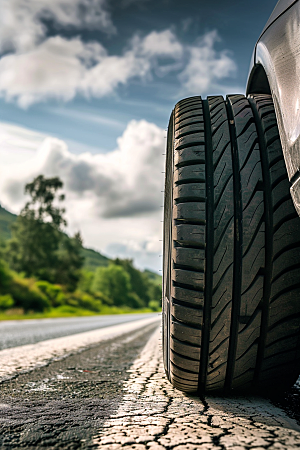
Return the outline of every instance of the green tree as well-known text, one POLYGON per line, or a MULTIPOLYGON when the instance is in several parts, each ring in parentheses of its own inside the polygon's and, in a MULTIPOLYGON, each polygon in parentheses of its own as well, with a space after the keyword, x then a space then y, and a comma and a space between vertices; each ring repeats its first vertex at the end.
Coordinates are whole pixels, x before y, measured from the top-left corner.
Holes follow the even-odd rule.
POLYGON ((16 221, 12 226, 12 239, 9 241, 7 254, 10 265, 13 269, 19 272, 24 272, 26 276, 33 276, 53 282, 55 278, 56 269, 58 265, 58 257, 57 252, 61 238, 61 227, 67 224, 63 216, 65 211, 64 208, 55 207, 53 203, 56 200, 60 201, 64 200, 64 195, 58 195, 57 191, 62 188, 63 184, 61 180, 57 177, 46 179, 43 175, 39 175, 30 183, 26 184, 25 189, 25 193, 31 195, 31 200, 26 203, 16 221))
POLYGON ((149 287, 148 294, 150 298, 150 301, 148 305, 150 305, 151 301, 156 301, 161 305, 162 290, 161 285, 156 284, 156 283, 149 280, 149 287))
POLYGON ((0 294, 5 292, 6 294, 6 291, 12 279, 12 275, 5 261, 4 261, 0 259, 0 294))
POLYGON ((46 178, 42 175, 38 175, 31 183, 26 184, 25 189, 25 194, 29 194, 31 196, 31 200, 27 202, 21 213, 24 217, 28 216, 42 223, 50 223, 55 229, 59 230, 67 224, 63 214, 65 213, 65 209, 54 206, 55 201, 62 202, 65 198, 64 194, 57 195, 57 191, 63 188, 63 182, 58 177, 46 178))
POLYGON ((100 267, 96 270, 92 286, 92 292, 101 292, 108 297, 112 299, 114 306, 121 306, 128 305, 128 301, 131 290, 130 277, 123 267, 115 264, 111 264, 107 267, 100 267))
POLYGON ((151 299, 149 296, 149 291, 150 283, 148 277, 143 273, 139 270, 134 267, 132 259, 124 259, 124 260, 117 258, 114 263, 123 267, 130 276, 130 280, 132 292, 136 294, 139 298, 140 307, 146 306, 151 299))
POLYGON ((65 235, 62 235, 60 244, 58 252, 58 264, 56 278, 56 282, 62 284, 66 286, 68 290, 73 291, 75 290, 80 279, 81 275, 81 269, 83 265, 84 259, 81 252, 82 246, 82 239, 80 234, 78 231, 72 239, 65 235))
POLYGON ((25 193, 30 195, 31 199, 26 204, 12 227, 12 238, 8 243, 6 255, 11 268, 18 272, 22 272, 28 277, 34 277, 54 283, 65 284, 70 291, 75 289, 80 276, 80 269, 83 264, 83 259, 80 254, 82 246, 82 240, 79 233, 73 238, 69 238, 62 232, 63 228, 67 223, 64 217, 65 209, 58 204, 64 200, 64 195, 57 192, 63 188, 63 182, 57 177, 49 178, 40 175, 25 186, 25 193))
POLYGON ((85 269, 82 269, 81 272, 80 279, 78 285, 78 289, 84 292, 91 293, 92 293, 92 286, 94 278, 94 272, 89 271, 85 269))
POLYGON ((17 219, 12 228, 12 239, 8 242, 7 253, 7 257, 11 268, 18 272, 22 272, 27 276, 33 276, 53 282, 55 281, 56 270, 58 263, 58 258, 57 251, 59 247, 60 237, 59 232, 49 223, 44 223, 34 219, 28 211, 26 216, 20 215, 17 219))

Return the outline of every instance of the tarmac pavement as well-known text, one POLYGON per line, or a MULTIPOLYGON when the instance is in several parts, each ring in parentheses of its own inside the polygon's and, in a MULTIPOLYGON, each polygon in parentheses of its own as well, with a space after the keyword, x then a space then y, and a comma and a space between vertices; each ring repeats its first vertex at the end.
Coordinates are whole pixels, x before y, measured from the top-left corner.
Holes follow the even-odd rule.
MULTIPOLYGON (((203 450, 300 449, 300 428, 297 421, 299 408, 299 391, 296 386, 283 400, 278 400, 277 406, 269 400, 258 397, 213 397, 199 398, 187 395, 173 388, 167 379, 163 369, 160 342, 160 323, 149 320, 117 333, 108 328, 106 337, 93 335, 94 341, 84 333, 72 336, 70 348, 70 341, 52 340, 42 345, 53 349, 53 342, 60 342, 61 356, 50 355, 37 369, 33 365, 23 366, 10 377, 7 372, 1 386, 0 413, 0 448, 4 450, 19 449, 38 449, 69 450, 73 449, 194 450, 203 450), (76 336, 81 345, 73 347, 76 336), (83 334, 86 338, 85 345, 81 338, 83 334)), ((21 347, 4 351, 20 352, 21 347)), ((37 343, 36 347, 41 349, 42 343, 37 343)))

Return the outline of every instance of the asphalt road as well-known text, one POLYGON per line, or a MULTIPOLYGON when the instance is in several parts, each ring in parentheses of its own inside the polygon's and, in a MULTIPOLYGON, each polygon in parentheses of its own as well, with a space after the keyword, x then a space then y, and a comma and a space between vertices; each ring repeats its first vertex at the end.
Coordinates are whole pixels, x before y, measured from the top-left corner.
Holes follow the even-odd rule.
MULTIPOLYGON (((174 389, 165 377, 160 346, 160 323, 147 321, 80 334, 69 338, 60 338, 21 347, 29 359, 39 358, 39 351, 33 349, 53 349, 55 345, 74 350, 57 359, 53 356, 47 364, 32 370, 26 369, 1 383, 0 414, 0 448, 4 450, 23 449, 29 450, 38 449, 69 450, 73 449, 142 450, 245 450, 253 449, 288 450, 300 449, 299 402, 300 397, 297 385, 281 399, 268 399, 256 397, 213 397, 199 398, 186 395, 174 389), (82 342, 94 342, 92 346, 75 349, 75 340, 82 342), (115 333, 122 329, 122 333, 115 333)), ((13 359, 18 352, 17 348, 3 350, 0 355, 13 359)))
POLYGON ((146 317, 156 317, 157 313, 151 314, 135 314, 113 315, 82 317, 69 318, 47 319, 28 320, 8 321, 0 321, 0 350, 28 344, 33 344, 44 340, 71 335, 97 329, 138 320, 146 317))

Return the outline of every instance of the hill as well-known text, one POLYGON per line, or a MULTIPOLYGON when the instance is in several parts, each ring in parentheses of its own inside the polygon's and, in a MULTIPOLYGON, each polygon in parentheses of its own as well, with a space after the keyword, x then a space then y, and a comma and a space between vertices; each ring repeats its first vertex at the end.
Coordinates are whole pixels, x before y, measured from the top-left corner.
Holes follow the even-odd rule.
MULTIPOLYGON (((99 266, 107 266, 111 260, 100 253, 94 250, 86 248, 82 248, 82 255, 85 257, 84 268, 88 270, 93 271, 99 266)), ((0 204, 0 241, 5 241, 11 238, 11 226, 16 219, 17 219, 17 215, 11 213, 4 208, 0 204)))
POLYGON ((154 282, 156 285, 161 286, 162 282, 162 276, 148 269, 145 269, 144 272, 150 280, 154 282))
POLYGON ((16 219, 17 217, 18 216, 9 212, 0 205, 0 240, 4 241, 11 238, 11 228, 10 228, 12 224, 16 219))
POLYGON ((108 266, 111 261, 111 259, 110 259, 98 252, 92 249, 84 248, 82 250, 82 255, 83 255, 85 259, 84 264, 84 268, 90 271, 95 271, 97 267, 102 266, 108 266))

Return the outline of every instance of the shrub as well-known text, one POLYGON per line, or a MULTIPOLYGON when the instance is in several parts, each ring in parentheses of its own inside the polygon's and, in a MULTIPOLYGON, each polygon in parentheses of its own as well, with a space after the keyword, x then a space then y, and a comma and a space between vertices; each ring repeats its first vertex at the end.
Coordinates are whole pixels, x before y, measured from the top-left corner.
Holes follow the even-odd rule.
POLYGON ((54 307, 62 305, 65 303, 66 297, 63 291, 61 286, 49 283, 50 282, 44 281, 37 281, 35 284, 42 293, 47 297, 51 304, 54 307))
POLYGON ((103 305, 112 306, 113 306, 113 300, 101 292, 97 291, 92 294, 93 296, 96 300, 100 300, 103 305))
POLYGON ((27 279, 23 279, 17 276, 11 281, 10 289, 10 293, 15 301, 15 305, 18 307, 24 308, 25 313, 31 310, 42 312, 43 311, 51 306, 50 302, 46 296, 35 284, 35 280, 31 278, 27 279))
POLYGON ((102 304, 101 300, 81 291, 78 290, 74 292, 67 295, 67 304, 71 306, 95 312, 100 312, 101 310, 102 304))
POLYGON ((14 300, 10 294, 8 294, 0 296, 0 310, 5 310, 13 307, 14 305, 14 300))
POLYGON ((154 311, 158 311, 157 312, 161 310, 161 305, 159 301, 157 300, 151 300, 148 305, 148 307, 154 311))
POLYGON ((136 309, 144 307, 144 303, 142 299, 134 292, 132 292, 127 295, 127 300, 126 305, 132 308, 136 309))

